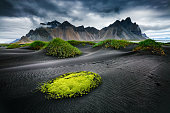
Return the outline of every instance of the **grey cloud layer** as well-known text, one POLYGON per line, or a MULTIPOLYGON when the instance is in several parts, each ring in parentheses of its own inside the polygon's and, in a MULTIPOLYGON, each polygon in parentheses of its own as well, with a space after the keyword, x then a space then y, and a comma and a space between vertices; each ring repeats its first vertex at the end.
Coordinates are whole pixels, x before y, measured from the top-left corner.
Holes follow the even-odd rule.
MULTIPOLYGON (((63 7, 65 4, 65 6, 70 5, 70 7, 72 7, 76 5, 75 2, 81 2, 84 8, 86 8, 94 12, 96 12, 102 14, 116 13, 120 13, 121 10, 125 10, 128 8, 140 6, 146 6, 157 10, 161 10, 168 11, 170 10, 170 5, 169 7, 170 1, 170 0, 40 0, 1 0, 0 3, 0 16, 15 16, 13 17, 20 16, 30 16, 32 15, 40 17, 46 17, 48 12, 54 12, 60 16, 61 15, 69 15, 69 7, 63 7)), ((170 16, 170 13, 167 13, 167 16, 170 16)))

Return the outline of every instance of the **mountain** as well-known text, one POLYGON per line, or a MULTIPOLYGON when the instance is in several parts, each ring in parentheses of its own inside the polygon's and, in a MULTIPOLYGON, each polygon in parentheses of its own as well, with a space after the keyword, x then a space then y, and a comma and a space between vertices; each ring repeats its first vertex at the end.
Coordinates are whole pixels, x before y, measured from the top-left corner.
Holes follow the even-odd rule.
POLYGON ((60 25, 61 23, 55 20, 54 21, 46 23, 41 23, 39 24, 43 26, 46 25, 48 27, 54 28, 60 25))
POLYGON ((109 25, 109 26, 104 28, 100 30, 99 34, 99 38, 102 39, 119 39, 134 40, 139 40, 144 39, 146 38, 142 36, 142 33, 139 26, 135 23, 132 23, 130 17, 129 17, 124 20, 120 21, 118 20, 114 22, 115 23, 109 25))
POLYGON ((13 43, 17 42, 21 39, 15 39, 15 40, 10 43, 13 43))
POLYGON ((124 20, 118 21, 120 20, 115 21, 114 23, 109 25, 109 26, 99 30, 93 27, 89 27, 79 26, 77 27, 73 25, 67 21, 65 21, 62 23, 59 22, 55 20, 51 22, 44 23, 40 23, 41 25, 42 26, 34 30, 30 30, 28 34, 25 35, 27 36, 22 37, 20 41, 25 40, 38 40, 47 41, 51 40, 56 37, 59 37, 65 40, 96 40, 113 39, 117 39, 136 40, 142 40, 147 38, 146 34, 142 34, 140 27, 136 23, 132 23, 131 18, 129 17, 124 20))

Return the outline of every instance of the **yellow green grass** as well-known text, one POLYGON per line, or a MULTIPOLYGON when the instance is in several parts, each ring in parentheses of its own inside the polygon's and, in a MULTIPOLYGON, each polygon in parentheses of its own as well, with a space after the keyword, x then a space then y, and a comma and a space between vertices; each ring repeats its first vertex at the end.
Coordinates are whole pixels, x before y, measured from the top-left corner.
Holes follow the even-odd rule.
POLYGON ((94 45, 93 47, 99 47, 110 48, 119 49, 124 48, 129 45, 134 43, 125 40, 121 40, 111 39, 107 39, 103 41, 101 41, 99 42, 94 45))
POLYGON ((55 56, 59 58, 63 58, 74 57, 77 55, 79 55, 83 53, 77 48, 73 46, 69 43, 68 42, 63 40, 59 38, 56 38, 49 42, 48 46, 45 48, 47 56, 48 55, 55 56))
POLYGON ((132 50, 134 51, 144 53, 150 54, 161 55, 165 55, 165 53, 163 49, 162 48, 162 43, 157 42, 154 40, 150 39, 146 39, 146 40, 139 42, 138 46, 132 50))
POLYGON ((82 71, 81 72, 77 72, 69 73, 64 74, 40 86, 40 88, 39 88, 42 93, 45 93, 47 98, 59 99, 64 98, 68 98, 80 96, 87 94, 94 89, 99 86, 102 82, 101 77, 97 74, 92 72, 82 71))

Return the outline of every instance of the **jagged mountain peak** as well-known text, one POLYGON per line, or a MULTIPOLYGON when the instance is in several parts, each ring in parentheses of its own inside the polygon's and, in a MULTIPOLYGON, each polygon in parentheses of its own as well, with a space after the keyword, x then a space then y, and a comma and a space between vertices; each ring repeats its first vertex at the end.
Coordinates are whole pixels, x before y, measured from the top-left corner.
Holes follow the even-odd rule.
POLYGON ((82 25, 77 27, 78 28, 84 29, 84 26, 82 25))
POLYGON ((109 25, 109 27, 111 27, 120 26, 121 22, 118 20, 117 19, 114 23, 109 25))
MULTIPOLYGON (((132 23, 132 21, 130 17, 128 17, 124 20, 120 20, 122 21, 116 20, 112 25, 111 23, 108 27, 102 28, 104 29, 99 30, 93 27, 86 27, 86 28, 82 25, 77 27, 73 25, 67 21, 65 21, 62 23, 59 22, 55 20, 47 23, 47 24, 53 26, 51 27, 47 26, 38 28, 34 30, 32 30, 25 36, 32 40, 42 40, 47 41, 52 39, 56 37, 59 37, 65 40, 95 40, 114 39, 120 39, 135 40, 146 39, 146 36, 142 34, 140 27, 135 23, 132 23)), ((45 23, 41 23, 42 26, 45 23)))
POLYGON ((86 27, 85 30, 90 33, 94 34, 98 34, 99 30, 94 27, 86 27))
POLYGON ((67 21, 65 21, 61 24, 63 25, 70 26, 74 26, 72 24, 67 21))
POLYGON ((85 29, 83 25, 80 26, 76 27, 75 26, 75 30, 81 32, 85 31, 85 29))
POLYGON ((61 23, 56 20, 53 21, 45 23, 41 23, 39 24, 43 26, 47 25, 49 27, 54 28, 60 25, 61 23))
POLYGON ((59 27, 65 28, 66 27, 76 27, 67 21, 64 21, 59 27))
POLYGON ((61 23, 55 20, 54 21, 48 22, 47 25, 57 25, 61 24, 61 23))
POLYGON ((128 17, 124 20, 127 22, 132 22, 130 17, 128 17))

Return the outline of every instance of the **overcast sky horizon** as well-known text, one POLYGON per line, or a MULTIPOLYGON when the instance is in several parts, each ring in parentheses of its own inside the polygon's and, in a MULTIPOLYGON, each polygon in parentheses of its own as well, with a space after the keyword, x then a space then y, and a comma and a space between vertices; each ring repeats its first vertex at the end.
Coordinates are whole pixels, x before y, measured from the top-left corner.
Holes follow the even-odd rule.
POLYGON ((19 38, 25 35, 32 29, 39 27, 39 23, 51 21, 56 20, 60 22, 67 21, 71 23, 76 26, 84 25, 86 27, 90 26, 100 29, 107 26, 111 24, 115 21, 124 19, 131 16, 132 21, 137 23, 140 27, 143 33, 145 33, 151 38, 170 38, 170 0, 130 0, 72 0, 40 0, 42 1, 36 0, 1 0, 0 3, 0 43, 9 42, 19 38))

